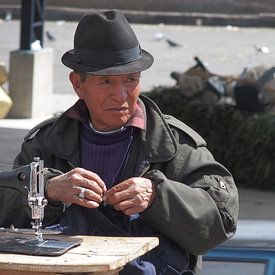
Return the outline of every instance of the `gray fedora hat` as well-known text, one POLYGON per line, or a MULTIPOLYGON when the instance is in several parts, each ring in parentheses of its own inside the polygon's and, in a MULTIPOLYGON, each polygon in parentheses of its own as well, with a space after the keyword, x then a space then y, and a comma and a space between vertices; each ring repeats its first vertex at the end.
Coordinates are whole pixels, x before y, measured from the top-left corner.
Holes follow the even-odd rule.
POLYGON ((102 75, 111 75, 124 74, 142 71, 147 69, 152 65, 153 61, 152 55, 141 48, 134 32, 130 25, 121 11, 117 10, 109 10, 107 11, 95 11, 84 15, 80 20, 75 32, 74 41, 74 49, 66 52, 61 59, 64 65, 74 70, 91 74, 102 75))

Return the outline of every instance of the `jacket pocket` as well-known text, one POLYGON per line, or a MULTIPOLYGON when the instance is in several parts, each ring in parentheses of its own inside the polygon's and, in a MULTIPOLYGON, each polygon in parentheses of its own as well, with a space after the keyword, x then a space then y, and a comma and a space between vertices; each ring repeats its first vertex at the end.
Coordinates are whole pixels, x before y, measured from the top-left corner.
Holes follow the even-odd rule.
POLYGON ((203 177, 204 181, 204 185, 206 185, 202 188, 205 189, 211 196, 219 209, 223 209, 225 208, 230 196, 229 188, 228 188, 226 180, 222 177, 218 176, 205 176, 203 177))
POLYGON ((216 204, 222 216, 225 226, 227 232, 231 232, 235 231, 239 209, 238 192, 233 180, 232 177, 223 177, 215 175, 209 176, 204 176, 202 182, 200 182, 200 186, 195 186, 201 188, 205 190, 212 197, 216 204))

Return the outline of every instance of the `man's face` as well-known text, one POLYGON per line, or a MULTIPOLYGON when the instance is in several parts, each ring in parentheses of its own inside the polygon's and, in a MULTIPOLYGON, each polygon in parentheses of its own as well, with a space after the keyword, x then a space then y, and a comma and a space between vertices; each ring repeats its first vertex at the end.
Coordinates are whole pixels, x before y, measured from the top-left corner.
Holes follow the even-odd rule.
POLYGON ((72 72, 70 75, 70 79, 76 92, 80 98, 84 100, 89 110, 92 124, 94 128, 100 131, 108 131, 120 128, 125 124, 134 113, 136 109, 138 97, 141 89, 140 82, 140 72, 130 74, 111 76, 100 76, 87 74, 86 79, 82 81, 79 74, 72 72))

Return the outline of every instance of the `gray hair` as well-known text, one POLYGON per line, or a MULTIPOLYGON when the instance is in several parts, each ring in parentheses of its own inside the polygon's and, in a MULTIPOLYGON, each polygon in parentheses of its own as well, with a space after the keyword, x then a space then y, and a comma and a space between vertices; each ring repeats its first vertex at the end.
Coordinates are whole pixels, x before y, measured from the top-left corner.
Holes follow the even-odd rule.
POLYGON ((81 82, 85 82, 87 77, 87 74, 85 72, 75 71, 75 73, 77 73, 80 77, 81 82))

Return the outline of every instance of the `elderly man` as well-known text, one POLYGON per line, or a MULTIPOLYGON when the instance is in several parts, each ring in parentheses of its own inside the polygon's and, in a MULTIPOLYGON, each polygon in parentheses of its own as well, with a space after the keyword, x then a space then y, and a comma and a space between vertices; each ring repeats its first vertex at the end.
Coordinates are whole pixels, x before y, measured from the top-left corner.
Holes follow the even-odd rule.
MULTIPOLYGON (((222 165, 215 161, 202 138, 185 124, 170 116, 164 115, 151 100, 141 95, 141 71, 148 69, 153 64, 153 57, 141 47, 131 27, 121 12, 116 10, 85 14, 81 19, 74 35, 74 48, 63 55, 62 62, 73 71, 68 76, 79 99, 75 105, 58 117, 45 122, 35 128, 26 136, 20 153, 15 160, 15 165, 23 165, 31 162, 36 155, 44 160, 45 166, 53 168, 46 178, 46 193, 49 203, 45 211, 44 226, 56 224, 67 234, 79 234, 121 236, 159 236, 160 246, 127 266, 120 274, 197 274, 200 268, 201 254, 232 236, 235 232, 238 209, 238 193, 231 175, 222 165)), ((19 226, 27 226, 30 219, 21 207, 17 212, 20 217, 19 226)))

